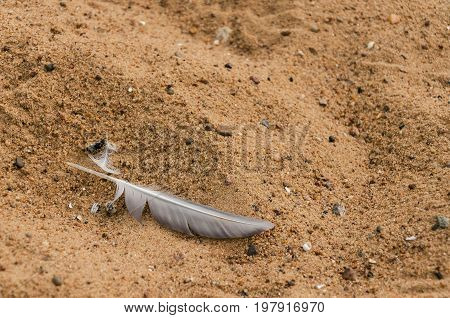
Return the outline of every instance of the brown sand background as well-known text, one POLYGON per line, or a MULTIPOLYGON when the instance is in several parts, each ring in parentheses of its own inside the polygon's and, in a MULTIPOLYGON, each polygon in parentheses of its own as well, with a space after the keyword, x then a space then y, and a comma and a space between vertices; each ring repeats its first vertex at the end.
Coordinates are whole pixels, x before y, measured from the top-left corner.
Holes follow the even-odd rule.
POLYGON ((437 216, 449 216, 449 14, 448 1, 284 1, 159 1, 5 0, 0 6, 0 297, 404 297, 449 297, 448 229, 431 230, 437 216), (105 136, 121 148, 114 158, 124 178, 145 185, 153 184, 189 199, 239 214, 268 219, 277 227, 253 238, 222 241, 190 237, 160 227, 146 210, 142 225, 131 219, 120 202, 116 215, 109 217, 103 212, 93 216, 89 211, 92 203, 110 200, 114 185, 66 167, 65 160, 90 165, 82 149, 105 136), (245 133, 274 136, 268 147, 247 145, 248 158, 243 158, 239 152, 245 133), (309 127, 301 143, 286 142, 279 138, 292 128, 309 127), (229 42, 212 45, 217 29, 226 25, 233 30, 229 42), (346 206, 345 216, 334 216, 330 209, 336 203, 346 206), (232 128, 232 137, 218 134, 221 124, 232 128), (256 246, 257 255, 247 256, 248 244, 256 246), (13 165, 17 157, 23 158, 24 167, 19 169, 13 165), (52 62, 56 68, 48 73, 43 66, 52 62), (306 241, 313 245, 308 253, 301 248, 306 241), (167 94, 166 85, 173 85, 174 95, 167 94), (260 124, 264 118, 270 122, 269 129, 260 124), (376 42, 372 49, 366 48, 369 41, 376 42), (350 268, 350 275, 342 275, 344 268, 350 268), (57 287, 52 280, 55 275, 60 280, 57 287), (318 104, 320 99, 328 101, 325 107, 318 104), (416 235, 414 242, 404 239, 416 235), (256 85, 250 76, 260 79, 256 85), (223 66, 232 63, 231 71, 223 66))

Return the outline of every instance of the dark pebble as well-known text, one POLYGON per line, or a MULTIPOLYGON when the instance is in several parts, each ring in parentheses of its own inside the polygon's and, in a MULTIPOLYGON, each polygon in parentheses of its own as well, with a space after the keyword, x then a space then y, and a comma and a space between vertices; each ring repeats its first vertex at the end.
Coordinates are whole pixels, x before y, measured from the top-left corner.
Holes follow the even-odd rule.
POLYGON ((250 80, 255 84, 257 85, 261 82, 260 81, 257 77, 253 76, 250 76, 250 80))
POLYGON ((328 137, 328 141, 331 143, 333 143, 337 140, 336 139, 335 137, 331 135, 331 136, 328 137))
POLYGON ((6 269, 3 265, 0 265, 0 272, 3 271, 7 270, 6 269))
POLYGON ((287 288, 291 287, 295 285, 295 280, 290 280, 286 282, 285 287, 287 288))
POLYGON ((100 81, 102 80, 102 77, 100 75, 96 75, 95 78, 95 80, 100 81))
POLYGON ((292 82, 294 81, 293 77, 289 77, 289 81, 292 82))
POLYGON ((383 230, 382 226, 377 226, 375 230, 377 233, 381 233, 383 230))
POLYGON ((333 205, 332 210, 333 214, 340 216, 344 216, 346 212, 346 210, 344 206, 340 204, 337 203, 333 205))
POLYGON ((56 286, 61 286, 62 284, 62 279, 58 276, 54 275, 56 276, 53 276, 52 281, 52 283, 56 286))
POLYGON ((46 64, 44 67, 44 70, 47 72, 51 72, 55 70, 55 65, 52 63, 48 63, 50 64, 46 64))
POLYGON ((175 92, 173 86, 170 84, 166 86, 166 91, 169 95, 173 95, 175 92))
POLYGON ((268 120, 267 119, 263 119, 262 121, 261 119, 261 124, 267 128, 271 127, 270 126, 270 124, 268 120))
POLYGON ((318 54, 317 50, 315 48, 311 47, 309 47, 308 50, 309 50, 311 54, 316 55, 318 54))
POLYGON ((257 251, 255 245, 251 244, 248 245, 247 254, 249 256, 253 256, 257 255, 257 251))
POLYGON ((416 187, 416 185, 414 184, 409 184, 408 187, 410 190, 414 190, 416 187))
POLYGON ((106 212, 108 216, 111 216, 115 214, 116 212, 116 208, 114 203, 112 202, 108 202, 106 205, 106 212))
POLYGON ((204 125, 204 129, 207 131, 211 131, 213 130, 213 126, 209 123, 207 123, 204 125))
POLYGON ((283 36, 289 36, 291 33, 292 32, 288 30, 284 30, 279 33, 283 36))
POLYGON ((219 135, 227 137, 232 136, 232 132, 231 129, 225 126, 219 126, 216 130, 216 131, 219 135))
POLYGON ((345 267, 343 272, 341 274, 343 279, 353 281, 357 280, 356 279, 356 274, 354 270, 350 268, 345 267))
POLYGON ((436 216, 435 221, 436 221, 432 228, 434 230, 443 229, 448 228, 449 224, 449 220, 447 217, 443 216, 436 216))
POLYGON ((232 67, 233 67, 231 63, 227 63, 223 66, 228 69, 232 69, 232 67))
POLYGON ((17 157, 14 162, 14 166, 18 169, 19 169, 23 168, 25 164, 23 158, 21 157, 17 157))
POLYGON ((90 145, 85 149, 87 153, 94 154, 96 153, 104 147, 106 143, 106 140, 104 139, 102 139, 90 145))
POLYGON ((358 94, 362 94, 364 91, 365 90, 361 87, 357 87, 357 92, 358 94))
POLYGON ((443 274, 439 271, 437 271, 433 272, 434 276, 439 280, 442 280, 444 278, 443 274))
POLYGON ((192 138, 188 138, 185 140, 185 144, 187 145, 191 145, 194 141, 192 138))
POLYGON ((426 20, 424 24, 427 28, 428 27, 430 26, 430 21, 428 20, 426 20))

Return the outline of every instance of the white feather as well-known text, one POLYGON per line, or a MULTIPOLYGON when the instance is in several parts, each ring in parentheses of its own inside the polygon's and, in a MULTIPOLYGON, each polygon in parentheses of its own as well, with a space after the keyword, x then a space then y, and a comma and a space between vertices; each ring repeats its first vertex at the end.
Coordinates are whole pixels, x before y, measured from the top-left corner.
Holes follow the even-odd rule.
POLYGON ((97 154, 88 153, 89 158, 98 166, 103 170, 108 173, 113 174, 117 174, 121 172, 110 164, 109 155, 116 151, 117 149, 115 145, 107 141, 106 140, 103 151, 102 151, 97 154))
POLYGON ((247 237, 275 227, 271 222, 254 218, 241 216, 217 210, 207 206, 194 203, 163 192, 135 185, 124 180, 113 177, 84 167, 77 164, 67 163, 70 166, 116 183, 116 191, 113 202, 117 200, 125 193, 125 200, 126 206, 130 214, 136 219, 140 221, 146 204, 148 204, 152 215, 160 223, 176 231, 185 233, 189 235, 198 235, 213 238, 230 238, 247 237))

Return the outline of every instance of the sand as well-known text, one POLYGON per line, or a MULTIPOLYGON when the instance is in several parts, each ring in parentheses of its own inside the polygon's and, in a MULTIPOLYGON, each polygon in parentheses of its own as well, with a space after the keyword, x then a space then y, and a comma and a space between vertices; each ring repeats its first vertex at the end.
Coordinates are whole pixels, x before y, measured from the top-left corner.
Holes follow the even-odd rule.
POLYGON ((432 229, 436 216, 449 217, 449 37, 448 1, 188 1, 5 0, 0 5, 0 297, 449 297, 448 228, 432 229), (115 185, 67 167, 66 160, 93 167, 84 151, 85 147, 105 137, 120 148, 113 158, 123 178, 144 185, 152 185, 191 200, 242 215, 273 221, 276 228, 248 239, 216 240, 186 236, 161 227, 146 209, 142 224, 132 219, 120 201, 115 215, 89 213, 92 203, 111 200, 115 185), (214 41, 218 29, 226 26, 233 31, 227 40, 214 41), (346 209, 342 216, 332 213, 335 203, 346 209), (312 245, 309 251, 302 249, 306 241, 312 245), (253 245, 257 255, 247 252, 253 245))

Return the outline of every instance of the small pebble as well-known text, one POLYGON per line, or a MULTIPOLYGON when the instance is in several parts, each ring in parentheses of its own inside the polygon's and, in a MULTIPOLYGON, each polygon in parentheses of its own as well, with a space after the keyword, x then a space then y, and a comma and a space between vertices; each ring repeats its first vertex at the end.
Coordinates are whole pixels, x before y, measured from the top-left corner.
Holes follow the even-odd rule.
POLYGON ((316 23, 312 23, 310 26, 310 31, 316 33, 320 31, 320 29, 318 25, 316 23))
POLYGON ((55 65, 53 63, 49 63, 49 64, 44 65, 44 70, 47 72, 53 72, 51 71, 55 70, 55 65))
POLYGON ((395 24, 399 23, 401 19, 399 15, 394 14, 390 14, 388 18, 388 20, 391 24, 395 24))
POLYGON ((93 78, 97 81, 101 81, 102 79, 103 78, 99 75, 97 75, 93 78))
POLYGON ((146 22, 141 20, 140 22, 139 20, 139 24, 142 26, 145 26, 146 24, 146 22))
POLYGON ((261 124, 267 128, 271 127, 270 126, 270 124, 268 120, 267 119, 263 119, 262 121, 261 119, 261 124))
POLYGON ((68 208, 71 209, 73 208, 73 205, 70 201, 68 204, 68 208))
POLYGON ((324 98, 320 98, 319 101, 319 105, 323 107, 326 107, 328 104, 327 100, 324 98))
POLYGON ((443 274, 439 271, 437 271, 433 272, 434 276, 439 280, 442 280, 444 278, 443 274))
POLYGON ((449 220, 447 217, 443 216, 436 216, 436 221, 432 228, 433 230, 442 229, 448 228, 449 224, 449 220))
POLYGON ((336 140, 335 136, 332 135, 328 137, 328 141, 331 143, 334 143, 336 140))
POLYGON ((410 190, 414 190, 416 187, 416 185, 414 184, 409 184, 408 187, 410 190))
POLYGON ((233 67, 231 63, 227 63, 223 66, 228 69, 232 69, 232 67, 233 67))
POLYGON ((307 243, 304 243, 302 247, 305 252, 307 252, 311 250, 312 246, 310 242, 305 242, 307 243))
POLYGON ((23 158, 21 157, 17 157, 14 162, 13 165, 18 169, 19 169, 23 168, 25 164, 23 158))
POLYGON ((166 91, 169 95, 173 95, 175 92, 173 86, 170 84, 166 86, 166 91))
POLYGON ((253 76, 250 76, 250 80, 255 84, 257 85, 261 82, 260 81, 257 77, 253 76))
POLYGON ((223 27, 221 27, 217 30, 215 38, 213 42, 214 45, 220 45, 218 44, 223 43, 227 42, 233 30, 226 26, 223 27))
POLYGON ((284 30, 279 33, 283 36, 289 36, 291 33, 292 32, 288 30, 284 30))
POLYGON ((332 210, 333 214, 340 216, 344 216, 346 212, 346 210, 344 206, 340 204, 337 203, 333 205, 332 210))
POLYGON ((76 215, 75 217, 75 221, 76 220, 80 222, 82 221, 82 216, 80 215, 76 215))
POLYGON ((311 54, 316 55, 318 54, 317 50, 313 47, 309 47, 308 50, 309 50, 311 54))
POLYGON ((186 145, 190 145, 195 141, 193 139, 189 137, 189 138, 186 139, 185 142, 186 145))
POLYGON ((87 152, 91 154, 96 154, 99 150, 103 149, 103 148, 106 144, 106 140, 104 139, 102 139, 90 145, 85 149, 86 151, 87 152))
POLYGON ((221 125, 217 127, 216 131, 219 135, 223 136, 228 137, 232 136, 232 131, 229 127, 221 125))
POLYGON ((53 276, 52 281, 52 283, 56 286, 61 286, 62 284, 62 279, 58 276, 54 275, 56 276, 53 276))
POLYGON ((382 226, 377 226, 375 230, 377 233, 381 233, 383 230, 382 226))
POLYGON ((408 241, 413 241, 417 239, 416 236, 409 236, 411 237, 406 237, 405 240, 408 241))
POLYGON ((371 41, 367 43, 367 49, 369 49, 369 50, 374 48, 375 44, 375 42, 373 41, 371 41))
POLYGON ((130 87, 126 90, 130 93, 134 92, 133 91, 133 88, 131 87, 130 87))
POLYGON ((343 279, 348 280, 355 281, 356 279, 356 274, 354 270, 346 267, 344 270, 341 274, 343 279))
POLYGON ((286 288, 291 287, 295 285, 295 280, 290 280, 286 282, 285 286, 286 288))
POLYGON ((316 290, 317 289, 321 289, 325 287, 325 285, 323 284, 319 284, 315 285, 316 290))
POLYGON ((370 259, 370 257, 368 261, 370 264, 376 264, 377 263, 374 259, 370 259))
POLYGON ((108 202, 106 205, 106 211, 108 216, 111 216, 115 214, 116 212, 116 208, 114 203, 112 202, 108 202))
POLYGON ((247 254, 248 256, 252 256, 257 255, 257 251, 255 245, 251 244, 248 245, 247 254))

